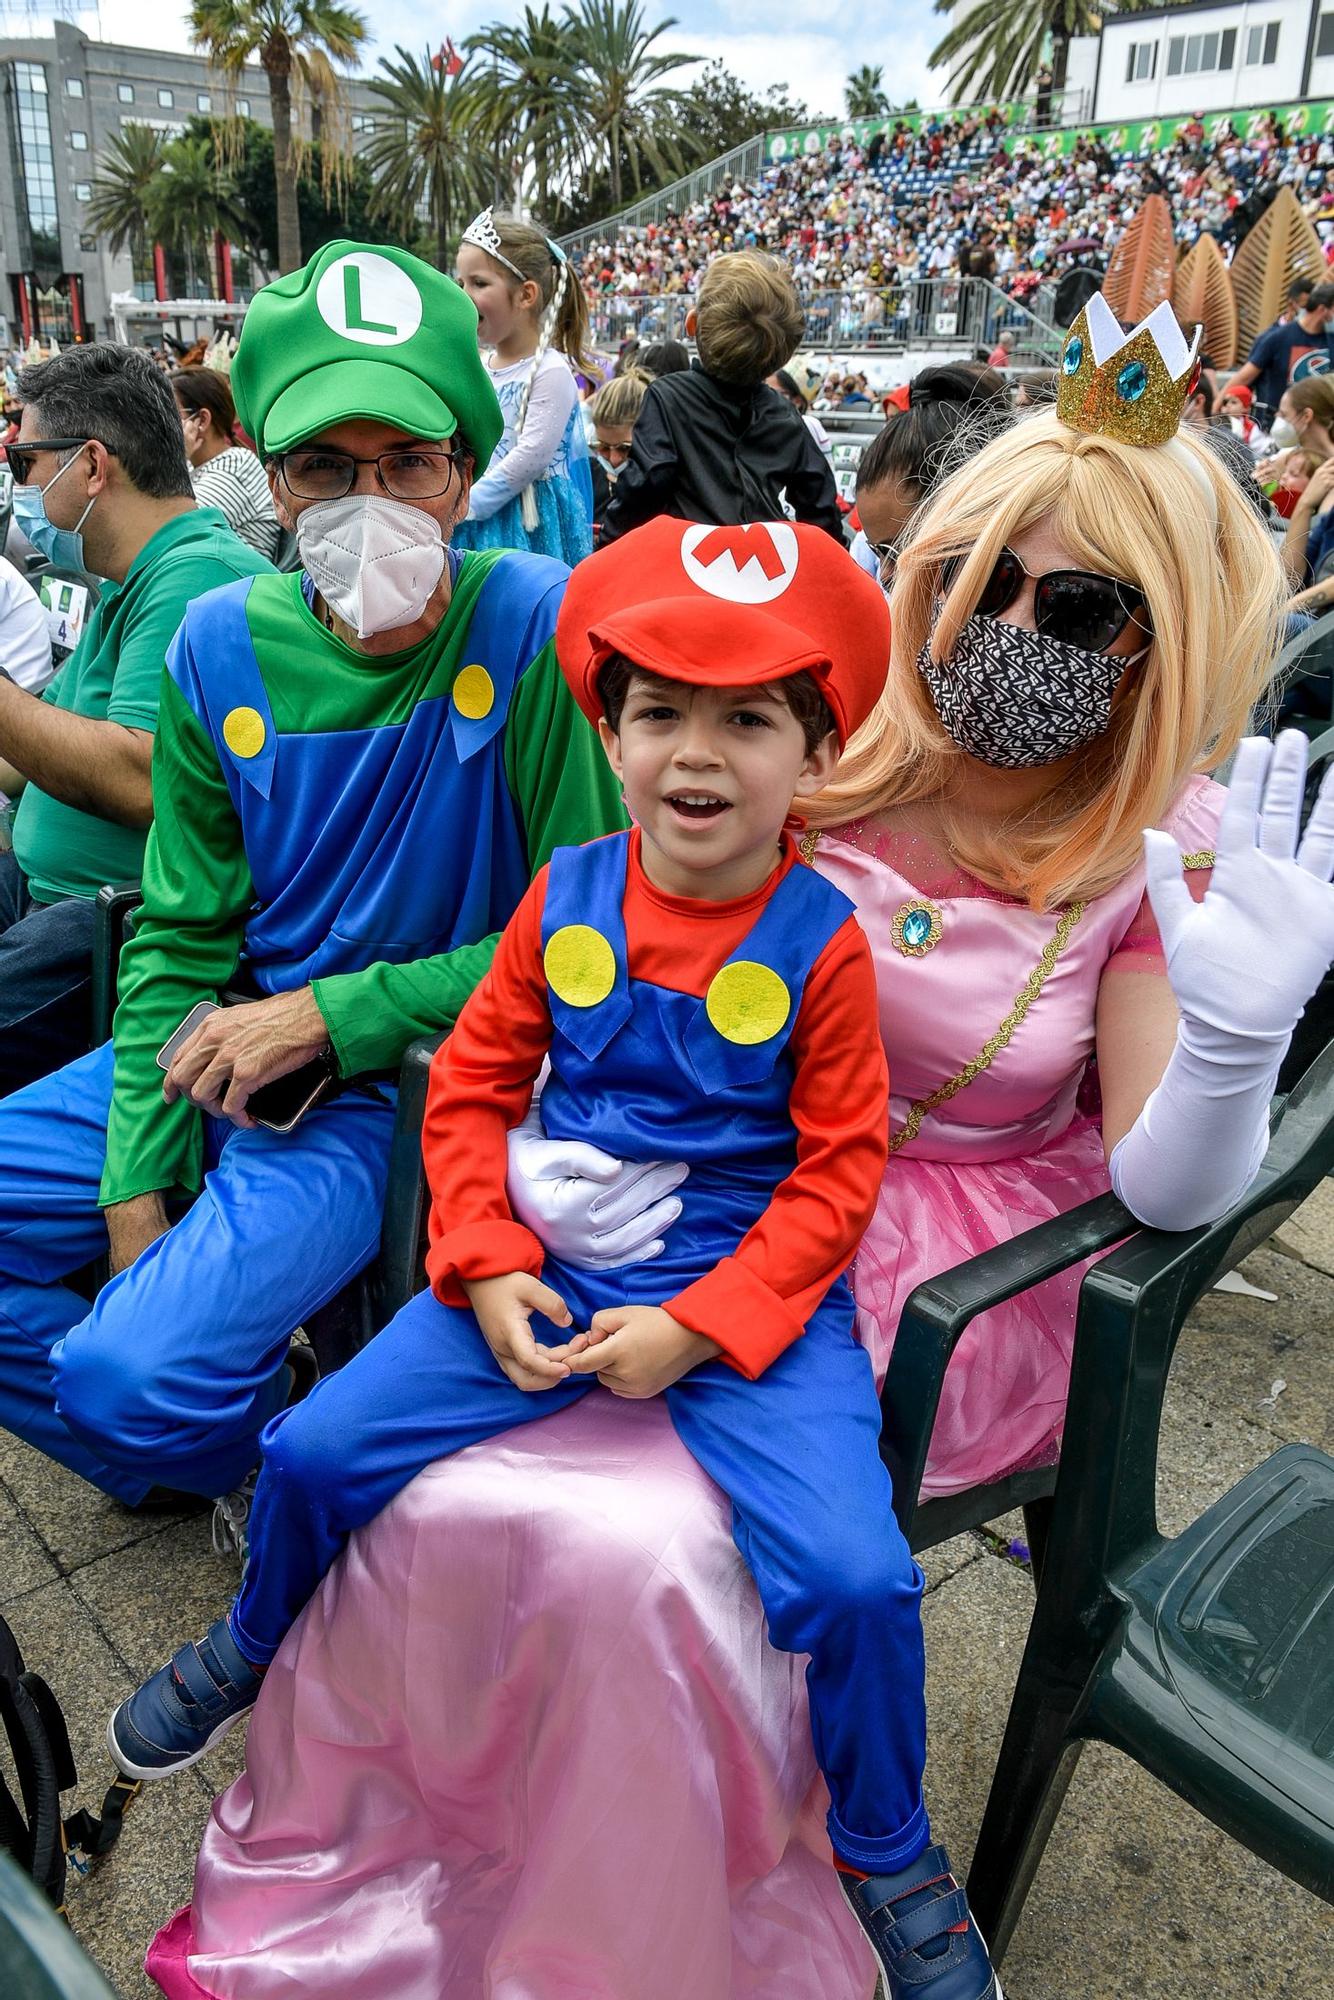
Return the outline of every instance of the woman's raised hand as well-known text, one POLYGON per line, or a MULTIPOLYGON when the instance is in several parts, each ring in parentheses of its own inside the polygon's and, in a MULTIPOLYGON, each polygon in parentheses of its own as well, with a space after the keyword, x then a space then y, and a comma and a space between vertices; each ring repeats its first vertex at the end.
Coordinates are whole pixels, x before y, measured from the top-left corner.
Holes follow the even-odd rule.
POLYGON ((1238 748, 1218 838, 1217 857, 1209 888, 1200 904, 1193 901, 1183 877, 1178 843, 1163 830, 1144 833, 1148 893, 1163 942, 1169 980, 1184 1020, 1250 1039, 1279 1041, 1287 1038, 1334 958, 1334 764, 1327 770, 1304 836, 1299 831, 1308 755, 1307 739, 1292 729, 1271 744, 1263 738, 1246 738, 1238 748))

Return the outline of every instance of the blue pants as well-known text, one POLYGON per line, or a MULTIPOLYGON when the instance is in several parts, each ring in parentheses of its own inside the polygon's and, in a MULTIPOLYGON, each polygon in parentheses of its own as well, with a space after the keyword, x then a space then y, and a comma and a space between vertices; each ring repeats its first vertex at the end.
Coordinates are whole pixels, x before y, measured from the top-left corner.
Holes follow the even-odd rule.
POLYGON ((126 1504, 137 1504, 154 1484, 212 1496, 233 1488, 257 1462, 259 1432, 285 1398, 284 1360, 291 1332, 373 1258, 380 1238, 393 1106, 351 1093, 316 1108, 290 1135, 246 1131, 209 1119, 204 1190, 166 1235, 102 1289, 92 1307, 63 1281, 107 1250, 107 1231, 98 1205, 113 1069, 110 1044, 0 1102, 0 1424, 126 1504))
POLYGON ((90 1038, 94 905, 91 899, 71 897, 46 906, 32 904, 25 880, 11 851, 0 852, 0 1098, 47 1074, 88 1050, 90 1038))
MULTIPOLYGON (((820 1310, 807 1332, 754 1383, 721 1362, 706 1362, 665 1392, 673 1424, 692 1455, 733 1501, 733 1537, 757 1584, 774 1645, 811 1655, 807 1676, 816 1753, 833 1797, 828 1830, 838 1854, 870 1872, 905 1867, 927 1843, 929 1831, 920 1788, 925 1754, 924 1654, 919 1609, 922 1580, 892 1514, 890 1481, 878 1453, 879 1413, 869 1358, 852 1337, 847 1310, 820 1310)), ((266 1663, 353 1531, 370 1520, 424 1467, 442 1456, 549 1414, 601 1386, 592 1377, 571 1377, 546 1392, 522 1392, 504 1376, 469 1311, 446 1308, 424 1292, 344 1368, 267 1426, 251 1526, 250 1565, 230 1622, 239 1647, 256 1664, 266 1663)), ((564 1339, 535 1315, 539 1338, 564 1339)))

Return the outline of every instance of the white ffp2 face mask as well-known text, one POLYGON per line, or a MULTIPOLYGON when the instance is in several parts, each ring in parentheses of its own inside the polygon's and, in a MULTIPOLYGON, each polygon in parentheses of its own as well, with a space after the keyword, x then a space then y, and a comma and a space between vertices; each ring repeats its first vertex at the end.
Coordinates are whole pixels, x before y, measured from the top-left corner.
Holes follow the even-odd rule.
POLYGON ((411 624, 420 617, 440 581, 447 556, 438 522, 421 509, 389 497, 351 495, 313 505, 300 514, 296 530, 301 562, 328 606, 362 639, 411 624))

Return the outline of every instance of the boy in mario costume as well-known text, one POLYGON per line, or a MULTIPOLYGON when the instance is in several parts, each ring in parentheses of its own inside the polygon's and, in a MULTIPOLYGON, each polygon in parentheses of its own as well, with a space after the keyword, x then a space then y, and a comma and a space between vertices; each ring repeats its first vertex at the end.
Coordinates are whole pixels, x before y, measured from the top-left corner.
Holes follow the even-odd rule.
POLYGON ((349 1538, 432 1460, 552 1412, 599 1388, 630 1399, 665 1395, 678 1436, 733 1501, 735 1542, 758 1584, 774 1645, 811 1655, 808 1677, 815 1748, 833 1797, 828 1826, 845 1894, 874 1947, 890 1996, 995 2000, 994 1974, 942 1848, 932 1846, 920 1787, 925 1750, 921 1578, 894 1520, 870 1360, 856 1342, 845 1271, 875 1204, 887 1148, 888 1087, 870 955, 846 897, 801 862, 788 821, 792 806, 821 787, 881 691, 889 653, 889 617, 880 591, 820 529, 782 523, 719 528, 661 518, 588 560, 572 575, 556 631, 559 663, 623 787, 634 830, 558 851, 533 882, 433 1068, 423 1144, 431 1191, 429 1285, 362 1354, 265 1429, 247 1578, 230 1615, 161 1669, 112 1717, 109 1744, 126 1774, 151 1779, 194 1762, 253 1702, 283 1636, 349 1538), (598 1274, 557 1263, 506 1203, 506 1142, 549 1058, 540 1112, 549 1135, 611 1148, 626 1159, 685 1158, 692 1169, 661 1258, 598 1274))
POLYGON ((623 824, 613 778, 557 667, 553 640, 565 566, 523 553, 457 554, 448 539, 501 433, 500 410, 477 349, 477 312, 454 282, 404 251, 337 242, 255 296, 231 374, 241 420, 263 449, 278 511, 295 527, 302 569, 247 580, 196 599, 168 653, 153 767, 154 812, 136 931, 123 956, 113 1042, 0 1104, 0 1423, 122 1501, 138 1505, 154 1486, 224 1497, 254 1470, 261 1428, 288 1399, 290 1334, 371 1259, 379 1241, 398 1062, 413 1037, 449 1025, 489 964, 496 937, 557 840, 580 840, 623 824), (253 1091, 313 1062, 355 1087, 324 1098, 292 1130, 264 1129, 247 1110, 253 1091), (109 1249, 115 1276, 91 1307, 65 1279, 109 1249), (162 1071, 158 1054, 197 1004, 244 996, 207 1016, 162 1071))

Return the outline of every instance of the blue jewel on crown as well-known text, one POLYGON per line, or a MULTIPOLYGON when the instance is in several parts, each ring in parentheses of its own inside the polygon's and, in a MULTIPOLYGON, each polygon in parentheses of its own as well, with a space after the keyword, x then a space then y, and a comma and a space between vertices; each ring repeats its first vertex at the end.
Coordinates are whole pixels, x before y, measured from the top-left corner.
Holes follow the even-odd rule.
POLYGON ((921 957, 931 950, 940 939, 943 923, 941 910, 936 904, 922 897, 905 903, 896 914, 891 927, 892 943, 904 956, 921 957))
POLYGON ((1063 371, 1068 377, 1077 373, 1083 358, 1083 341, 1077 336, 1069 341, 1064 352, 1062 364, 1063 371))
POLYGON ((1147 390, 1149 378, 1146 366, 1141 361, 1132 361, 1122 368, 1116 379, 1116 391, 1119 398, 1126 402, 1134 402, 1139 400, 1147 390))

